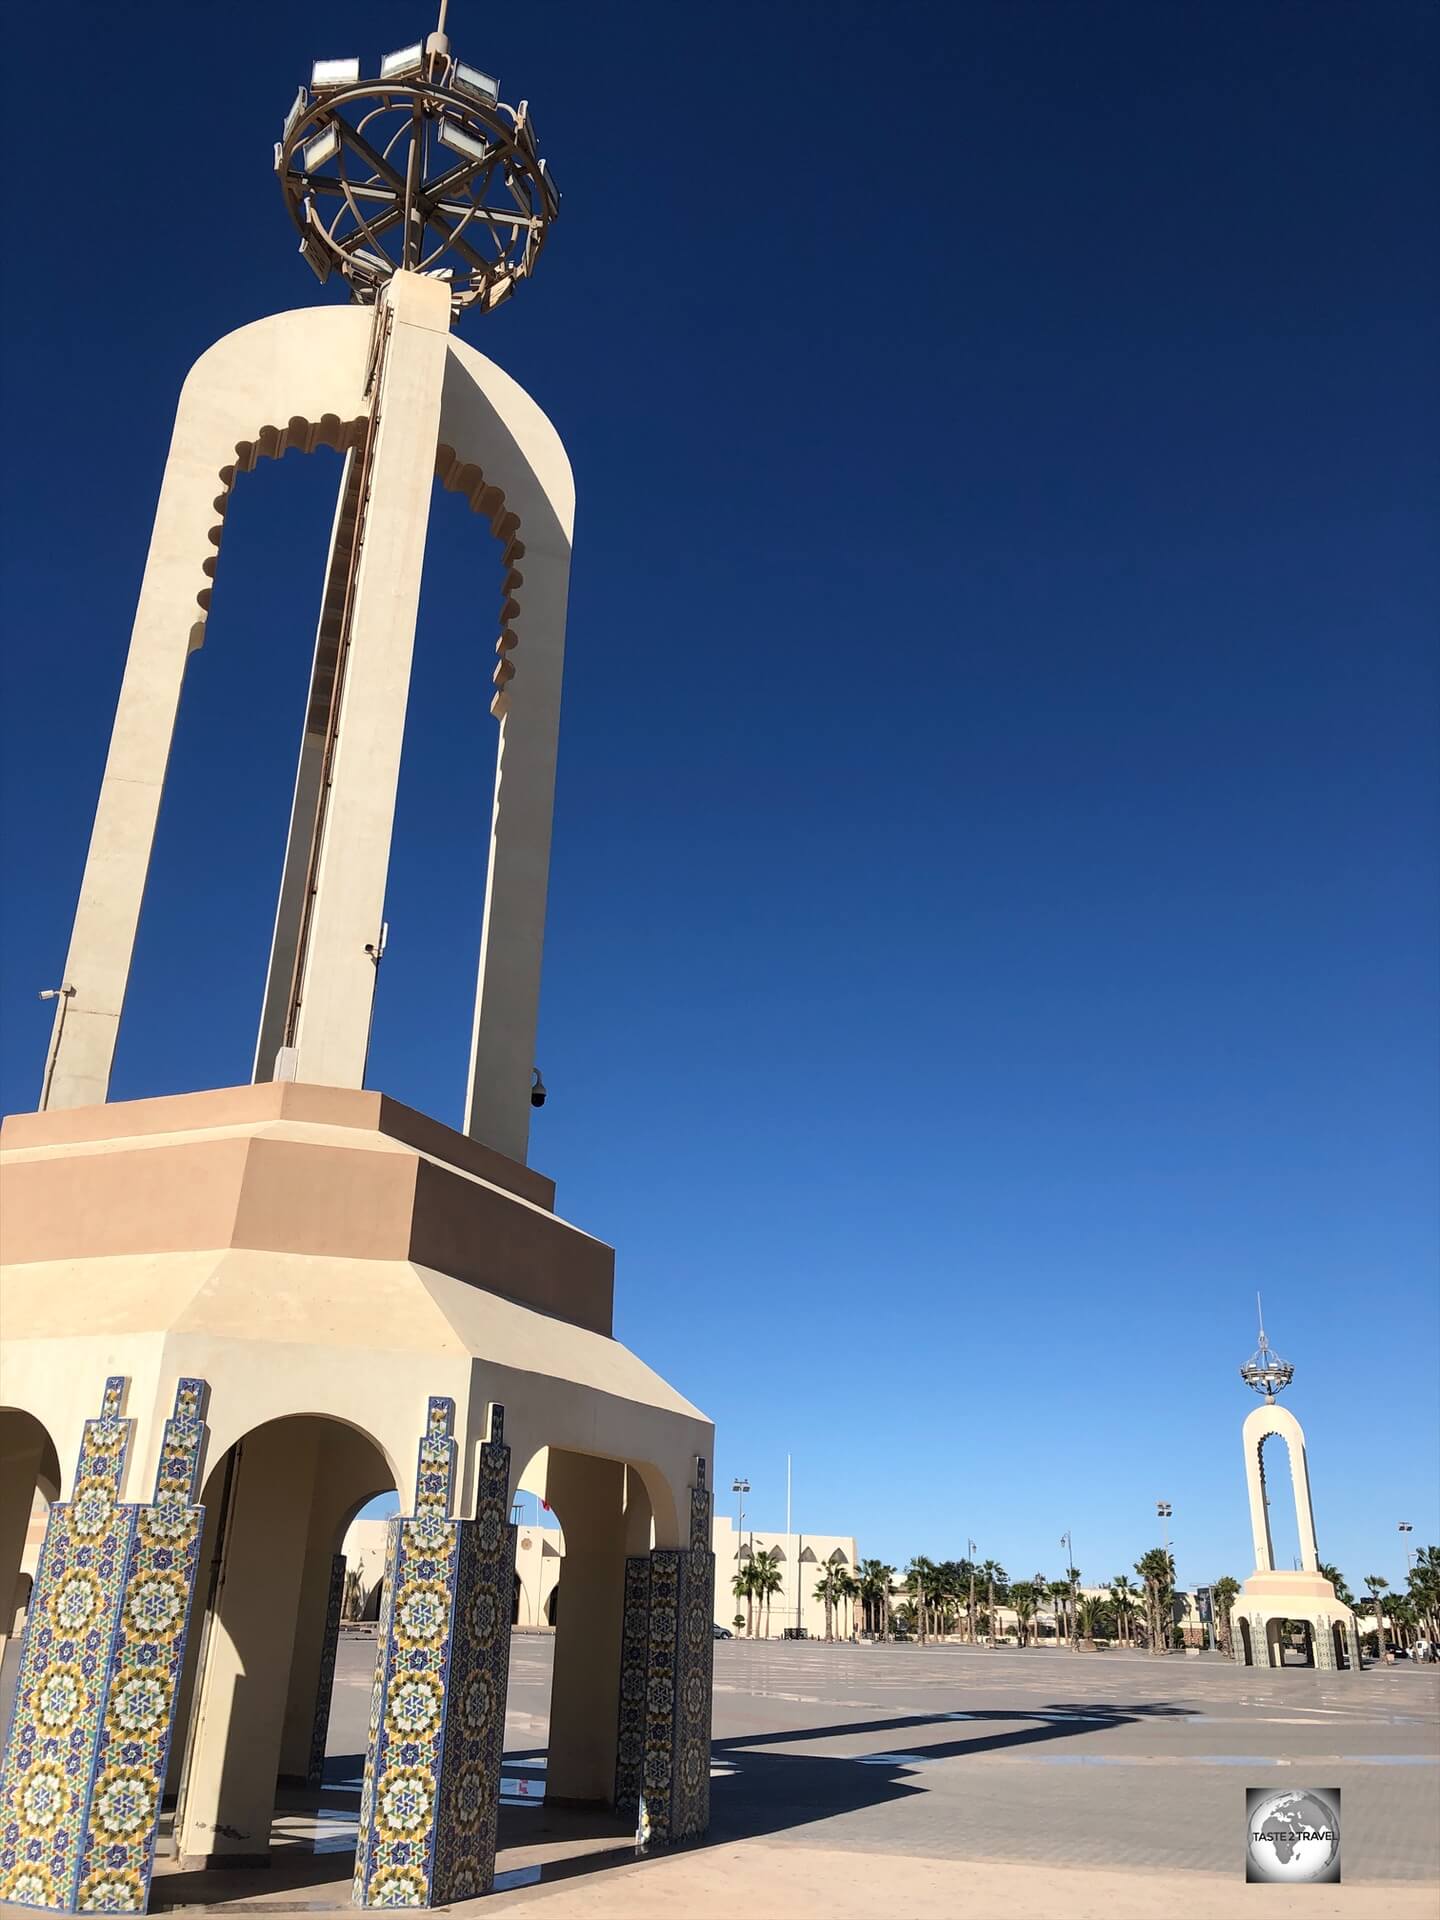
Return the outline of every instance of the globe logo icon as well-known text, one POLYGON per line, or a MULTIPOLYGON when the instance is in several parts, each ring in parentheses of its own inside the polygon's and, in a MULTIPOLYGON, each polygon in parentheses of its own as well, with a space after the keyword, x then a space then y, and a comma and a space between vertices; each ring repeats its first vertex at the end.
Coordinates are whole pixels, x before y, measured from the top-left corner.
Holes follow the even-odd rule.
POLYGON ((1310 1789, 1271 1793, 1252 1789, 1247 1796, 1247 1879, 1252 1881, 1302 1883, 1339 1879, 1340 1822, 1338 1792, 1310 1789))

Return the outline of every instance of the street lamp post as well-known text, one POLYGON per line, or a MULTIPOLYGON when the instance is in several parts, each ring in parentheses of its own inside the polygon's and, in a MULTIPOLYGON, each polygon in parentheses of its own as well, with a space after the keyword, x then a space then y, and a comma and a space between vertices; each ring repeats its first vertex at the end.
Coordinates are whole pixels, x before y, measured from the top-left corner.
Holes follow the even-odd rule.
MULTIPOLYGON (((1411 1548, 1407 1540, 1403 1543, 1405 1547, 1407 1581, 1413 1565, 1415 1550, 1411 1548)), ((1406 1536, 1413 1532, 1413 1527, 1411 1523, 1402 1521, 1397 1524, 1397 1530, 1402 1536, 1406 1536)))
POLYGON ((1174 1618, 1174 1580, 1169 1531, 1169 1521, 1172 1516, 1172 1506, 1170 1502, 1157 1499, 1156 1506, 1157 1515, 1162 1521, 1166 1567, 1172 1582, 1171 1619, 1167 1624, 1166 1645, 1164 1650, 1168 1653, 1174 1618))
POLYGON ((737 1574, 740 1570, 745 1520, 744 1498, 751 1490, 748 1479, 737 1478, 732 1481, 732 1491, 737 1497, 737 1547, 736 1556, 737 1574))
POLYGON ((969 1581, 968 1622, 970 1644, 974 1646, 976 1637, 975 1628, 976 1624, 975 1603, 975 1554, 977 1550, 975 1541, 967 1539, 967 1550, 970 1568, 969 1581))
POLYGON ((1079 1642, 1078 1627, 1076 1570, 1074 1566, 1073 1543, 1070 1530, 1061 1537, 1061 1543, 1066 1549, 1067 1558, 1066 1570, 1070 1591, 1069 1644, 1072 1651, 1078 1651, 1079 1642))

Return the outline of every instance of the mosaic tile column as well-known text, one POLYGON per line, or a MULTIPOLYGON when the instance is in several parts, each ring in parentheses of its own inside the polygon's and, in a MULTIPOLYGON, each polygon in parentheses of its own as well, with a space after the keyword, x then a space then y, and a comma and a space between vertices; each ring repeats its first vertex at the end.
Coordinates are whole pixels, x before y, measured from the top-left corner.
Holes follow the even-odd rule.
POLYGON ((698 1838, 708 1829, 713 1655, 714 1556, 711 1547, 711 1504, 703 1459, 697 1457, 687 1550, 661 1549, 627 1559, 622 1641, 615 1800, 618 1811, 635 1814, 641 1844, 660 1845, 698 1838))
POLYGON ((503 1440, 503 1407, 492 1407, 490 1437, 481 1449, 476 1519, 451 1520, 455 1459, 452 1400, 433 1399, 420 1451, 415 1517, 392 1521, 388 1539, 384 1603, 360 1821, 353 1899, 361 1907, 433 1906, 486 1893, 493 1884, 507 1685, 515 1531, 508 1523, 509 1451, 503 1440))
POLYGON ((57 1911, 144 1912, 204 1517, 195 1502, 204 1436, 205 1382, 181 1379, 172 1418, 166 1423, 153 1500, 146 1506, 124 1506, 118 1501, 134 1422, 122 1417, 125 1380, 107 1379, 99 1417, 86 1422, 72 1500, 52 1507, 29 1612, 9 1741, 0 1774, 0 1899, 57 1911))
POLYGON ((330 1581, 327 1593, 325 1622, 318 1670, 317 1687, 306 1776, 306 1786, 317 1789, 323 1782, 323 1772, 333 1696, 333 1687, 345 1588, 346 1562, 344 1554, 336 1554, 332 1560, 330 1581))

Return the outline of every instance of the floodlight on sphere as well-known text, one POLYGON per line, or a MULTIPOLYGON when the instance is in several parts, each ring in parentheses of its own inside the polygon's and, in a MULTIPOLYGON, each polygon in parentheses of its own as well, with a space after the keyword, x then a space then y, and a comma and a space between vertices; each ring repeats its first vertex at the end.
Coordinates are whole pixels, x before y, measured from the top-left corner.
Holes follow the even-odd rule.
POLYGON ((1284 1360, 1273 1351, 1262 1330, 1258 1349, 1239 1370, 1241 1377, 1252 1390, 1264 1397, 1267 1403, 1273 1404, 1276 1396, 1291 1383, 1295 1370, 1292 1364, 1284 1360))
POLYGON ((336 271, 346 278, 352 300, 371 305, 394 272, 406 270, 445 280, 450 286, 452 316, 499 306, 532 273, 559 207, 559 192, 537 146, 527 103, 504 105, 494 78, 452 57, 447 37, 439 31, 422 44, 383 58, 377 79, 363 78, 354 59, 317 60, 309 88, 300 88, 275 148, 275 165, 288 211, 300 235, 300 253, 323 283, 336 271))

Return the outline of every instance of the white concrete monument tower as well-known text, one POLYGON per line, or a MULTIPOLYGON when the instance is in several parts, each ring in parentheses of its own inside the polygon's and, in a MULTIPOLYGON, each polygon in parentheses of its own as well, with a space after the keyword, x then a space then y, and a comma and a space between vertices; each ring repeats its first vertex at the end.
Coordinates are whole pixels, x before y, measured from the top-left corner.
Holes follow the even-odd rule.
POLYGON ((304 258, 322 281, 343 275, 352 303, 279 314, 224 337, 191 368, 180 398, 36 1113, 10 1116, 0 1139, 6 1340, 0 1359, 0 1605, 15 1591, 33 1491, 51 1502, 0 1779, 0 1899, 56 1910, 143 1911, 163 1805, 174 1800, 168 1866, 266 1864, 278 1791, 315 1791, 322 1779, 349 1518, 373 1496, 397 1493, 354 1880, 359 1906, 435 1905, 486 1891, 493 1880, 515 1551, 511 1492, 538 1480, 564 1528, 566 1551, 552 1690, 546 1802, 610 1808, 661 1842, 698 1836, 708 1821, 711 1627, 710 1422, 612 1336, 613 1252, 554 1212, 554 1184, 527 1165, 573 511, 571 471, 558 434, 525 391, 451 330, 458 316, 498 305, 532 272, 560 205, 527 109, 453 54, 441 26, 362 77, 360 60, 321 60, 286 116, 274 163, 304 258), (251 1084, 108 1105, 110 1076, 186 663, 203 641, 230 489, 264 459, 324 445, 344 456, 251 1084), (494 695, 498 752, 465 1123, 453 1130, 364 1086, 429 501, 436 480, 463 494, 504 550, 494 695))
POLYGON ((1277 1404, 1276 1397, 1293 1379, 1294 1367, 1271 1351, 1260 1314, 1259 1347, 1240 1370, 1241 1376, 1265 1402, 1247 1417, 1243 1430, 1246 1476, 1256 1567, 1234 1601, 1239 1633, 1237 1656, 1244 1665, 1282 1666, 1282 1627, 1286 1620, 1303 1624, 1310 1665, 1327 1669, 1359 1667, 1358 1637, 1354 1615, 1338 1598, 1331 1583, 1320 1573, 1304 1435, 1298 1419, 1277 1404), (1277 1438, 1285 1442, 1300 1550, 1300 1567, 1293 1569, 1276 1568, 1270 1520, 1265 1457, 1266 1443, 1277 1438))

